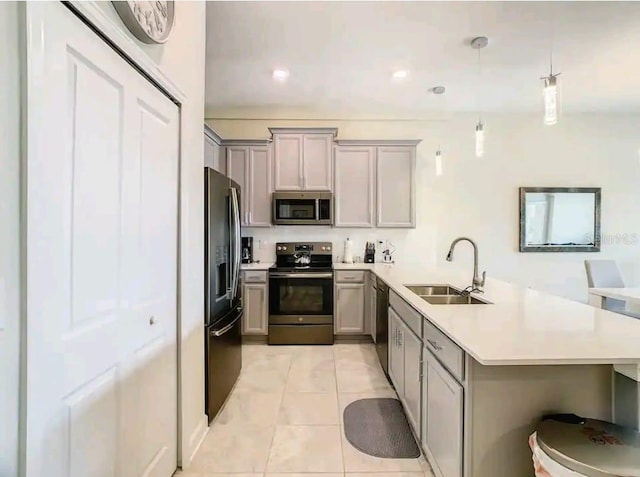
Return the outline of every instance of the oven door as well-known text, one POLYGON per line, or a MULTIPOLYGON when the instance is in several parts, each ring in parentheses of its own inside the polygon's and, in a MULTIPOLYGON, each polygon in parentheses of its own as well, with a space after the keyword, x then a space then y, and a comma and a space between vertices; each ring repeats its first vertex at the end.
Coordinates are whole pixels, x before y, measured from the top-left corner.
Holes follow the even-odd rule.
POLYGON ((295 273, 272 272, 269 279, 269 324, 316 324, 332 322, 333 312, 333 272, 295 273))

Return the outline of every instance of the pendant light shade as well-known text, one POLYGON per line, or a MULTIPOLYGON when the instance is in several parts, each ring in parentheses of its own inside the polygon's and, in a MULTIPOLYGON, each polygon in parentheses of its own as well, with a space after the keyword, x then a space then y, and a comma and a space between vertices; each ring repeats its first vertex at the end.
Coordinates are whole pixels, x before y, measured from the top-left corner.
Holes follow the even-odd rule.
POLYGON ((543 78, 544 82, 543 96, 544 98, 544 125, 553 125, 557 123, 558 117, 557 110, 558 112, 557 85, 557 75, 550 74, 548 77, 543 78))
POLYGON ((484 127, 483 122, 479 121, 476 126, 475 131, 475 154, 477 158, 483 157, 484 153, 484 127))
POLYGON ((442 162, 442 154, 440 149, 438 149, 435 154, 435 172, 436 176, 441 176, 443 175, 442 162))

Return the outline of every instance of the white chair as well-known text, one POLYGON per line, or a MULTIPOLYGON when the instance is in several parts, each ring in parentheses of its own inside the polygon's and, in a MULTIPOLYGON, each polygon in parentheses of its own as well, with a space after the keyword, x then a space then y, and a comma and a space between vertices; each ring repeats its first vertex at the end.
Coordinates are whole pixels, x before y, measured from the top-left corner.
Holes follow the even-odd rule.
MULTIPOLYGON (((588 286, 590 288, 624 288, 625 284, 615 260, 585 260, 584 262, 586 271, 588 286)), ((640 318, 639 314, 626 310, 626 302, 621 300, 606 298, 604 304, 604 308, 608 310, 636 318, 640 318)))

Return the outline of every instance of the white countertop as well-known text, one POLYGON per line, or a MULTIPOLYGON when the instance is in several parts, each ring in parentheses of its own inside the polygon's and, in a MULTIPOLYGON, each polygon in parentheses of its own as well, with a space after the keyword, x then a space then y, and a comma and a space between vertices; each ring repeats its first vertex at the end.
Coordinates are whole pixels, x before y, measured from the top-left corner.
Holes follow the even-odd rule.
POLYGON ((259 263, 241 264, 241 268, 240 266, 241 271, 267 270, 268 269, 275 264, 273 263, 275 262, 261 262, 259 263))
POLYGON ((628 301, 636 303, 640 303, 640 288, 622 287, 624 288, 589 288, 588 290, 589 294, 626 301, 628 301))
POLYGON ((471 273, 462 275, 442 269, 438 270, 395 265, 361 264, 335 264, 334 269, 354 269, 371 270, 416 309, 480 363, 486 365, 602 364, 627 364, 640 362, 640 320, 493 279, 487 278, 484 294, 478 295, 493 304, 469 305, 432 305, 423 300, 403 285, 448 284, 462 289, 470 283, 471 273))

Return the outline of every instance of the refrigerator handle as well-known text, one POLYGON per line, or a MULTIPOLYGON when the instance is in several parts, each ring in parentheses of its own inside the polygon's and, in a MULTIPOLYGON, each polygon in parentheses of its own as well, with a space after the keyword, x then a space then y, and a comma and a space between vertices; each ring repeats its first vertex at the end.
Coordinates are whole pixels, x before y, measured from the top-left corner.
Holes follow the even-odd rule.
POLYGON ((240 270, 241 252, 241 242, 239 201, 238 200, 237 189, 231 188, 233 226, 233 242, 232 246, 233 252, 233 259, 232 292, 231 299, 235 298, 237 294, 240 270))

